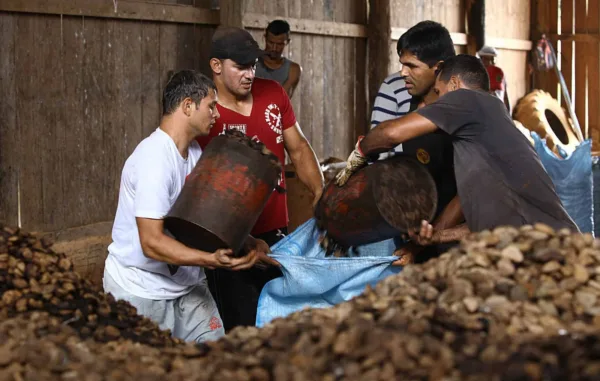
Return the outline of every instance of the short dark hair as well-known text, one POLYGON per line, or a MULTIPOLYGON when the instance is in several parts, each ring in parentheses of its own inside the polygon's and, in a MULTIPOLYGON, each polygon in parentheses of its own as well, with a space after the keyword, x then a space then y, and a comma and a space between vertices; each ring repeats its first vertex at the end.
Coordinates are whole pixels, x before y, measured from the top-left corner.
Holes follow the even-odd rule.
POLYGON ((216 92, 216 87, 213 81, 203 74, 192 70, 181 70, 173 75, 169 80, 164 90, 162 102, 163 106, 163 116, 168 115, 173 113, 184 99, 189 97, 198 105, 202 99, 206 97, 212 88, 216 92))
POLYGON ((415 55, 421 61, 432 67, 439 61, 443 61, 456 55, 453 42, 447 29, 439 23, 432 21, 422 21, 407 30, 399 39, 397 45, 397 51, 399 56, 403 52, 409 52, 415 55))
POLYGON ((464 54, 460 54, 444 61, 437 70, 440 81, 448 82, 452 76, 458 77, 464 84, 473 89, 480 89, 489 92, 490 88, 490 82, 488 73, 481 60, 474 56, 464 54))
POLYGON ((284 20, 272 20, 268 25, 266 29, 266 32, 270 33, 273 35, 290 34, 290 26, 288 22, 284 20))

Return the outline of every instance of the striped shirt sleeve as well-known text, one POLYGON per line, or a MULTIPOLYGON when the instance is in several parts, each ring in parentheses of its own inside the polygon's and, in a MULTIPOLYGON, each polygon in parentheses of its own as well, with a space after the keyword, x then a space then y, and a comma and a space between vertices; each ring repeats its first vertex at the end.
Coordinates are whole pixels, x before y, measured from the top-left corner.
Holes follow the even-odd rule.
MULTIPOLYGON (((409 112, 410 108, 410 102, 412 98, 408 91, 404 80, 399 73, 394 73, 386 78, 382 84, 376 96, 371 117, 371 128, 373 128, 382 122, 401 117, 409 112)), ((392 149, 390 152, 383 153, 378 156, 380 160, 385 159, 403 151, 402 143, 392 149)))
POLYGON ((371 129, 383 121, 397 118, 406 114, 409 110, 411 97, 406 88, 404 81, 397 72, 387 78, 381 85, 375 100, 371 117, 371 129))

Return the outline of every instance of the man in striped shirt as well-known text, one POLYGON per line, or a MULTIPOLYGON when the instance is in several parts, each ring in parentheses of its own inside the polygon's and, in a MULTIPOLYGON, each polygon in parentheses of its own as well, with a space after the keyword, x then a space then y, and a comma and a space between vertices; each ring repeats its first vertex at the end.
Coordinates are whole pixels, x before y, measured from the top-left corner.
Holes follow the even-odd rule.
MULTIPOLYGON (((438 97, 433 90, 437 76, 436 71, 441 62, 456 55, 453 42, 447 29, 437 22, 423 20, 405 32, 398 41, 397 50, 402 67, 401 71, 387 78, 382 85, 375 104, 371 121, 371 128, 387 120, 400 118, 404 115, 416 110, 420 104, 431 103, 438 97), (398 80, 393 80, 393 76, 397 76, 398 80)), ((385 155, 404 155, 415 158, 426 167, 435 181, 438 195, 438 205, 432 225, 435 231, 448 229, 457 225, 464 220, 456 190, 456 185, 454 176, 452 140, 448 134, 435 132, 406 141, 385 155)), ((400 264, 425 261, 446 251, 450 245, 433 245, 416 237, 407 242, 397 242, 398 250, 394 253, 401 257, 400 264)))
MULTIPOLYGON (((391 119, 395 119, 405 115, 409 112, 410 104, 412 98, 407 89, 404 79, 399 72, 395 72, 387 77, 380 86, 378 93, 375 99, 374 105, 371 117, 371 129, 380 123, 391 119)), ((380 154, 379 159, 384 159, 392 156, 396 153, 402 152, 402 143, 388 153, 384 153, 380 154)))

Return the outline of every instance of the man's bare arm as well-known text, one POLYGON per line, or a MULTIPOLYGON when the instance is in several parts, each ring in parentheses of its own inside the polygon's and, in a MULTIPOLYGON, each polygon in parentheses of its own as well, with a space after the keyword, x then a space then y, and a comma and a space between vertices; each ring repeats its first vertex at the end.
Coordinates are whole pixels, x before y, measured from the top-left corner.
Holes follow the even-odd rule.
POLYGON ((290 67, 290 69, 287 80, 283 83, 283 87, 287 93, 289 98, 291 99, 296 88, 299 82, 302 70, 301 66, 293 61, 290 67))
POLYGON ((384 152, 398 145, 416 137, 421 136, 436 131, 436 125, 428 119, 416 113, 411 113, 400 118, 386 121, 381 123, 371 130, 362 140, 359 145, 360 149, 364 155, 370 156, 384 152))
POLYGON ((153 219, 136 217, 140 240, 144 255, 150 258, 173 265, 188 266, 198 266, 210 268, 227 268, 231 270, 240 270, 249 268, 253 266, 257 259, 257 254, 254 250, 250 254, 240 258, 233 257, 231 249, 220 249, 213 253, 203 251, 190 248, 165 234, 164 231, 164 221, 161 219, 153 219))
POLYGON ((434 235, 434 241, 440 243, 447 243, 461 240, 463 238, 471 233, 466 223, 464 223, 457 226, 436 232, 434 235))
POLYGON ((464 221, 464 217, 460 203, 460 200, 458 196, 455 196, 446 206, 437 218, 433 222, 433 227, 435 231, 439 231, 457 226, 464 221))
POLYGON ((297 122, 295 125, 284 130, 283 135, 285 147, 296 169, 298 176, 302 183, 306 185, 313 194, 316 202, 320 198, 324 184, 324 178, 321 169, 314 151, 300 129, 299 125, 297 122))
MULTIPOLYGON (((459 197, 455 196, 448 204, 431 225, 428 221, 423 221, 419 231, 415 231, 409 232, 409 235, 416 245, 425 246, 441 243, 438 238, 446 229, 452 229, 464 221, 464 217, 462 211, 459 197)), ((451 236, 449 234, 444 236, 451 236)))

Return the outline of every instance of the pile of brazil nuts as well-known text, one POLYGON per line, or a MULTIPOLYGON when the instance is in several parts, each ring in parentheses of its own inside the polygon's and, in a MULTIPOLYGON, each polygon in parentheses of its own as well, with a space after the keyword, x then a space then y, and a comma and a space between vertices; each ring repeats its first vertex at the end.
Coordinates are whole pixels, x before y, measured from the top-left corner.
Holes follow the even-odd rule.
POLYGON ((407 266, 400 274, 391 276, 352 300, 327 309, 306 309, 273 321, 264 328, 238 327, 220 340, 197 345, 177 343, 169 347, 145 345, 125 337, 124 327, 119 337, 105 343, 94 335, 81 335, 81 330, 55 312, 13 313, 0 320, 0 349, 0 380, 26 379, 47 380, 245 380, 249 381, 290 380, 425 380, 432 381, 600 380, 600 243, 590 235, 556 231, 543 224, 518 228, 504 227, 469 235, 456 248, 423 264, 407 266))
POLYGON ((99 341, 109 341, 124 338, 156 346, 172 346, 180 341, 171 338, 169 331, 161 331, 155 323, 139 315, 134 307, 123 301, 116 301, 112 295, 104 293, 74 271, 71 261, 63 254, 55 253, 51 248, 52 242, 44 238, 40 238, 16 228, 0 225, 0 319, 37 311, 45 311, 77 330, 84 337, 91 337, 99 341))

